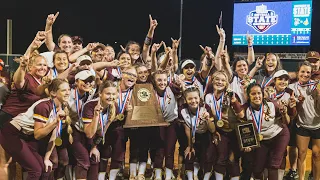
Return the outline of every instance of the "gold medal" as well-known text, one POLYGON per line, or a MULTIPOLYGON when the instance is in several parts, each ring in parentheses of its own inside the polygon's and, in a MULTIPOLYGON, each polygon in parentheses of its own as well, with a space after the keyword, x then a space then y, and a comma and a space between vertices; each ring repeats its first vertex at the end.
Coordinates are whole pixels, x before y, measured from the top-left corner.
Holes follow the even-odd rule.
POLYGON ((259 141, 262 141, 263 139, 263 135, 261 134, 257 135, 259 136, 259 141))
POLYGON ((57 146, 61 146, 62 144, 62 139, 59 137, 58 136, 55 140, 55 145, 57 146))
POLYGON ((116 118, 121 121, 124 120, 124 114, 120 113, 122 114, 118 114, 116 118))
POLYGON ((224 126, 224 122, 222 120, 218 120, 217 122, 217 126, 221 128, 222 127, 224 126))
POLYGON ((195 137, 193 137, 192 140, 193 143, 195 143, 195 137))
POLYGON ((179 77, 180 80, 184 80, 185 78, 186 77, 182 74, 180 74, 179 77))
POLYGON ((320 82, 317 86, 317 90, 320 90, 320 82))

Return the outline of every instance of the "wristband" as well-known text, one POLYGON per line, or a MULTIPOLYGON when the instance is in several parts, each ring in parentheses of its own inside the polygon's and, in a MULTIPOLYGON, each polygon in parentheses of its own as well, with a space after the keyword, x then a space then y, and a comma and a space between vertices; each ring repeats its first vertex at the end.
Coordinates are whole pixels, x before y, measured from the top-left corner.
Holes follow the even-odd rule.
POLYGON ((146 37, 144 43, 147 45, 151 45, 152 43, 152 38, 151 38, 147 36, 146 37))

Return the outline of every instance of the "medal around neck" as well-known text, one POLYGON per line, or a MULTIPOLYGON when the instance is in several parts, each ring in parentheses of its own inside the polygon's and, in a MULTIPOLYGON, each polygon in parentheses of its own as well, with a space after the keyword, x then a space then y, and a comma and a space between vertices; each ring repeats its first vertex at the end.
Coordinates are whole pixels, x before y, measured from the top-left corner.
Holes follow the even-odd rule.
POLYGON ((55 145, 57 146, 61 146, 62 144, 62 139, 59 137, 58 136, 55 140, 55 145))

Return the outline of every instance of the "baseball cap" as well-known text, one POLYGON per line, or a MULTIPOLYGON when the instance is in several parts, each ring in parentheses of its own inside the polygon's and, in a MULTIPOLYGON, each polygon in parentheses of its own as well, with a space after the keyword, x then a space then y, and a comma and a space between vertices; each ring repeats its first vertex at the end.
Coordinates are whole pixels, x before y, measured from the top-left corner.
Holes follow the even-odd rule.
POLYGON ((83 38, 79 36, 74 36, 72 37, 71 38, 73 43, 76 42, 81 42, 82 45, 83 41, 83 38))
POLYGON ((99 48, 102 48, 104 51, 106 47, 104 44, 100 43, 98 43, 98 45, 92 50, 95 51, 99 48))
POLYGON ((92 64, 92 60, 90 56, 86 55, 81 55, 83 56, 78 57, 76 61, 76 63, 80 64, 81 62, 86 61, 90 61, 92 64))
POLYGON ((285 70, 279 70, 273 75, 273 79, 283 76, 287 76, 289 79, 290 77, 287 71, 285 70))
POLYGON ((91 72, 90 70, 85 70, 78 72, 75 76, 75 80, 80 79, 81 80, 85 80, 89 78, 89 77, 93 77, 94 79, 94 76, 91 72))
POLYGON ((306 56, 306 60, 310 62, 314 62, 320 60, 320 54, 316 51, 309 51, 306 56))
POLYGON ((182 70, 186 65, 190 64, 194 65, 196 68, 196 64, 194 63, 195 62, 189 59, 187 60, 186 60, 182 63, 181 68, 182 70))

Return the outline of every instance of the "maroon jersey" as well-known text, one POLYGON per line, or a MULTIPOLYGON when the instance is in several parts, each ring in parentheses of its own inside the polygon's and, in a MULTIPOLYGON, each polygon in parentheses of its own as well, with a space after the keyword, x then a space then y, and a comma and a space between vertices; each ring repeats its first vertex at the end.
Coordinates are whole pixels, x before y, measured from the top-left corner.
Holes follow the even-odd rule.
POLYGON ((50 100, 44 101, 40 103, 35 107, 34 112, 33 119, 38 122, 45 123, 45 124, 50 122, 53 121, 54 117, 53 110, 53 104, 51 98, 50 100))
POLYGON ((98 102, 98 98, 92 100, 87 102, 83 105, 82 118, 83 123, 86 124, 91 123, 94 116, 94 109, 98 102))
POLYGON ((17 116, 20 113, 26 112, 28 108, 34 103, 39 100, 40 100, 41 97, 36 95, 35 93, 37 88, 40 84, 31 74, 27 73, 24 78, 25 82, 24 85, 21 89, 17 88, 13 83, 11 94, 6 101, 6 102, 3 107, 2 110, 9 114, 13 116, 17 116))

